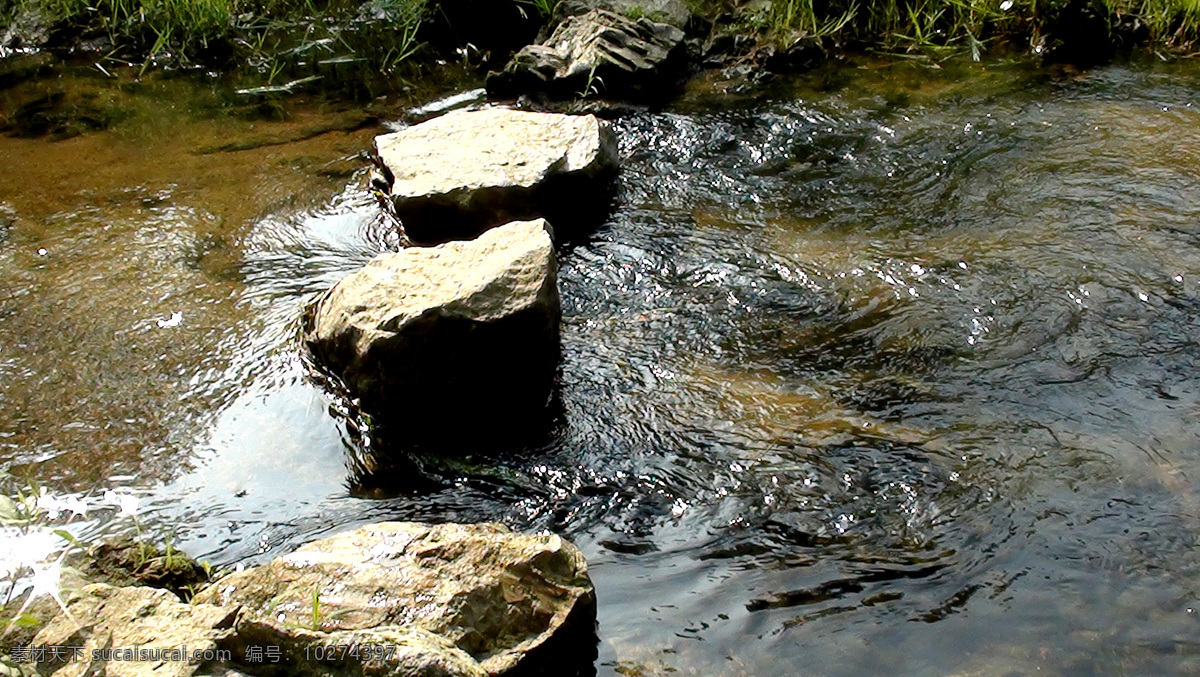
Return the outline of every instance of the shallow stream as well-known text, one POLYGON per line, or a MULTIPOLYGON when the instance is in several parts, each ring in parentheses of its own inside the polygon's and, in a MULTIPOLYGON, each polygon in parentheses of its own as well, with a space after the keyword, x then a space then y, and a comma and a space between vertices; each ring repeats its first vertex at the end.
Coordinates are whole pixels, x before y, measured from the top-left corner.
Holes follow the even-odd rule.
MULTIPOLYGON (((97 75, 62 74, 0 89, 6 116, 55 90, 89 110, 122 111, 76 127, 47 114, 36 138, 0 137, 0 467, 59 489, 91 494, 119 485, 143 496, 142 529, 171 532, 181 549, 215 564, 258 563, 329 532, 381 519, 500 520, 517 529, 559 531, 587 554, 599 597, 599 675, 1200 674, 1200 109, 1200 71, 1192 63, 1115 65, 1080 74, 1047 72, 1015 61, 945 67, 863 60, 750 91, 712 79, 698 83, 671 109, 616 120, 623 160, 615 211, 600 229, 561 251, 563 420, 549 443, 534 449, 476 448, 450 460, 425 459, 433 487, 383 473, 362 477, 357 438, 301 362, 296 322, 312 297, 395 241, 366 188, 365 151, 379 128, 356 106, 310 96, 250 105, 219 97, 220 82, 168 77, 117 87, 97 75)), ((379 105, 399 110, 465 87, 439 82, 379 105)))

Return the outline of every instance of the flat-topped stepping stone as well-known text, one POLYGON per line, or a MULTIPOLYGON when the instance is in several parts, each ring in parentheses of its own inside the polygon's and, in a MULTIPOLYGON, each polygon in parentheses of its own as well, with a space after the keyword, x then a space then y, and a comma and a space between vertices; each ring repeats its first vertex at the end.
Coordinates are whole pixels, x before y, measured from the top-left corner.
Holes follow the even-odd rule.
POLYGON ((316 359, 340 379, 378 424, 411 430, 414 435, 455 437, 465 430, 487 437, 521 425, 545 412, 559 361, 560 298, 557 290, 555 254, 547 222, 539 220, 512 223, 486 231, 476 239, 380 254, 362 268, 339 281, 317 304, 307 320, 305 342, 316 359))
POLYGON ((433 244, 459 239, 469 239, 491 227, 516 220, 547 216, 559 231, 577 221, 596 221, 596 205, 602 202, 617 164, 616 140, 606 123, 590 115, 581 116, 496 109, 456 111, 400 131, 375 138, 375 151, 384 169, 387 195, 409 238, 420 244, 433 244))

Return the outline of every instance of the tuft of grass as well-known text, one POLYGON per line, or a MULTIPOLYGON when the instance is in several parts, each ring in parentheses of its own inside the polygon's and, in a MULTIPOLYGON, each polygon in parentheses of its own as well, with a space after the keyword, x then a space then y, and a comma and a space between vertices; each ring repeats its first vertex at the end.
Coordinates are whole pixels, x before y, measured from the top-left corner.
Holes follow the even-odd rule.
POLYGON ((221 38, 232 27, 236 11, 234 0, 98 0, 92 3, 85 0, 21 0, 23 8, 36 9, 56 21, 98 28, 117 44, 130 44, 152 56, 169 49, 192 49, 209 47, 211 41, 221 38))
POLYGON ((339 58, 359 58, 358 52, 370 52, 365 58, 378 58, 383 69, 390 68, 412 56, 418 50, 417 30, 428 15, 428 0, 370 0, 364 4, 353 0, 18 0, 19 11, 35 11, 55 24, 104 34, 115 47, 108 57, 185 65, 196 63, 222 65, 218 62, 247 61, 267 72, 285 70, 285 64, 337 48, 339 58))
POLYGON ((1106 20, 1113 30, 1128 30, 1154 49, 1190 51, 1200 39, 1200 0, 752 0, 748 3, 731 0, 690 0, 691 9, 707 19, 756 36, 762 43, 785 49, 807 38, 831 38, 837 42, 888 51, 926 54, 940 58, 962 53, 978 60, 990 46, 1002 43, 1024 48, 1039 46, 1053 21, 1084 9, 1106 20))
POLYGON ((320 592, 316 587, 311 591, 310 612, 310 629, 316 631, 320 631, 323 620, 320 599, 320 592))
POLYGON ((540 16, 544 18, 548 18, 552 16, 554 11, 560 0, 515 0, 519 4, 531 8, 540 16))

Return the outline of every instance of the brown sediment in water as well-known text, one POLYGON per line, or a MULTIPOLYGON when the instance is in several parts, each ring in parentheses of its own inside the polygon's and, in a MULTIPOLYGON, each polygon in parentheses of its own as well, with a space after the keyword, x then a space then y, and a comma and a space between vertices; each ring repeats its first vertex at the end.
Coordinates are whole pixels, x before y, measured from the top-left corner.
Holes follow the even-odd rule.
POLYGON ((39 475, 88 486, 119 472, 166 479, 178 470, 177 450, 195 433, 195 420, 213 412, 235 387, 226 372, 261 319, 247 304, 240 272, 247 238, 267 216, 278 219, 327 203, 364 164, 362 153, 373 133, 362 114, 339 115, 315 108, 290 110, 287 121, 250 121, 217 117, 197 121, 169 108, 158 118, 136 117, 111 129, 62 139, 0 137, 0 198, 14 217, 9 238, 0 247, 0 312, 5 332, 0 359, 0 448, 16 469, 36 461, 39 475))

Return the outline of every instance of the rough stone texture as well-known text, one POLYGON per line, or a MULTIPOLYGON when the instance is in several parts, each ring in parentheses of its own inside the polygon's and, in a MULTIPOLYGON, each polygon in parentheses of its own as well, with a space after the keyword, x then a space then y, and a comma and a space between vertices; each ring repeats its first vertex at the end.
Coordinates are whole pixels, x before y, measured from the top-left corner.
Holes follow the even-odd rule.
POLYGON ((606 97, 646 98, 659 99, 671 91, 668 85, 678 77, 683 53, 683 31, 672 25, 656 22, 644 17, 636 20, 604 10, 594 10, 568 18, 542 43, 528 46, 519 51, 501 72, 489 74, 486 83, 490 96, 513 97, 527 93, 539 93, 554 98, 570 98, 595 94, 606 97))
POLYGON ((663 23, 685 30, 692 17, 692 12, 683 0, 561 0, 555 7, 551 28, 555 27, 569 17, 583 14, 596 9, 605 10, 634 19, 646 18, 656 22, 663 23))
POLYGON ((475 659, 445 638, 419 629, 390 626, 382 628, 327 632, 312 629, 311 617, 302 625, 243 612, 238 619, 234 636, 222 645, 239 661, 245 663, 248 650, 252 647, 276 646, 280 648, 279 662, 255 665, 255 672, 261 675, 289 677, 361 677, 383 675, 422 677, 487 677, 487 673, 475 659), (350 646, 358 646, 357 654, 346 651, 350 646))
POLYGON ((604 195, 607 179, 616 167, 616 141, 607 124, 593 117, 490 109, 475 111, 456 111, 400 131, 375 138, 375 149, 385 174, 386 192, 410 239, 421 244, 472 238, 489 227, 515 220, 547 215, 560 230, 563 224, 588 216, 589 196, 604 195))
POLYGON ((80 647, 79 660, 38 661, 27 672, 58 677, 127 676, 245 677, 361 677, 372 676, 425 677, 568 676, 588 673, 595 656, 595 596, 583 556, 574 546, 554 535, 515 535, 502 525, 379 523, 311 543, 264 566, 225 577, 200 592, 190 605, 165 590, 92 583, 66 593, 67 612, 56 615, 33 639, 33 647, 80 647), (96 649, 182 649, 188 653, 159 660, 92 661, 96 649), (178 661, 196 650, 228 652, 229 659, 203 662, 178 661), (280 648, 277 660, 261 654, 268 647, 280 648), (250 656, 251 647, 260 650, 259 661, 250 656))
MULTIPOLYGON (((297 656, 305 654, 303 647, 346 643, 395 644, 400 648, 393 660, 408 666, 398 674, 440 675, 575 674, 566 656, 575 656, 590 666, 589 652, 576 641, 594 641, 595 598, 582 553, 558 536, 513 534, 503 525, 379 523, 314 542, 268 564, 222 579, 197 595, 195 602, 242 607, 237 636, 248 643, 281 643, 297 656), (320 612, 314 629, 313 594, 318 593, 320 612)), ((305 674, 303 666, 289 666, 283 674, 305 674)), ((362 666, 360 674, 382 674, 362 666)))
MULTIPOLYGON (((30 598, 32 591, 28 590, 16 597, 0 608, 0 619, 12 619, 24 613, 40 621, 37 626, 12 625, 0 638, 0 654, 11 653, 13 647, 29 645, 38 632, 44 629, 61 611, 57 601, 47 595, 38 595, 30 598)), ((68 605, 76 599, 85 586, 96 581, 83 577, 77 569, 67 564, 60 568, 60 599, 68 605)))
POLYGON ((186 645, 187 650, 215 650, 219 643, 232 635, 237 609, 203 604, 186 605, 168 591, 144 587, 116 587, 105 584, 91 584, 83 588, 78 596, 67 605, 67 613, 58 615, 34 637, 33 646, 75 646, 83 648, 82 661, 41 663, 37 666, 40 674, 52 674, 58 677, 71 677, 102 674, 111 677, 149 677, 202 675, 219 673, 218 666, 184 661, 111 661, 105 664, 94 664, 91 659, 95 649, 151 648, 174 649, 186 645))
POLYGON ((544 412, 553 384, 559 353, 558 326, 561 313, 554 250, 545 220, 515 222, 487 231, 475 240, 381 254, 361 269, 343 279, 318 301, 308 320, 306 343, 317 360, 339 377, 379 424, 417 422, 409 427, 416 436, 423 430, 436 435, 473 431, 481 435, 499 434, 502 426, 518 427, 544 412))
POLYGON ((31 4, 17 10, 8 25, 0 30, 0 48, 8 49, 31 48, 39 48, 49 42, 52 25, 51 17, 36 5, 31 4))
POLYGON ((99 582, 117 586, 130 586, 143 585, 153 588, 162 588, 180 596, 208 581, 209 575, 200 564, 176 551, 168 557, 167 552, 147 542, 140 542, 128 537, 106 539, 90 545, 87 552, 73 559, 83 577, 93 582, 99 582))

